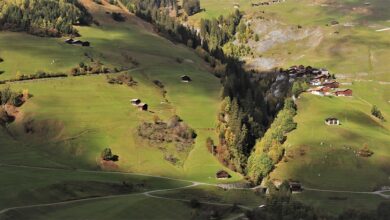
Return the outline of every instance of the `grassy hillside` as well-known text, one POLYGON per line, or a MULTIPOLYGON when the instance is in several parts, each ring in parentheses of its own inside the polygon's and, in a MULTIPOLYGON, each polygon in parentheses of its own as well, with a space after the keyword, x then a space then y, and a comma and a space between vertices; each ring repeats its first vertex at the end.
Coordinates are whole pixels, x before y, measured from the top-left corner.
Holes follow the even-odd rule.
MULTIPOLYGON (((46 80, 11 84, 11 88, 17 90, 27 89, 35 96, 22 107, 24 120, 29 117, 39 120, 42 126, 53 126, 48 134, 27 135, 19 134, 21 120, 11 127, 19 136, 20 142, 49 153, 54 161, 71 161, 72 166, 80 165, 92 167, 96 167, 96 160, 102 149, 109 146, 120 158, 119 164, 120 169, 175 176, 214 182, 214 173, 222 167, 206 150, 205 141, 208 136, 215 138, 214 128, 219 102, 219 93, 221 86, 218 79, 208 72, 202 61, 187 48, 172 43, 140 28, 133 22, 139 22, 129 15, 128 22, 122 23, 112 22, 112 18, 95 4, 91 3, 91 10, 96 10, 96 16, 103 25, 96 27, 79 27, 78 29, 82 36, 81 40, 91 41, 91 48, 80 47, 64 44, 62 39, 51 39, 34 37, 19 33, 1 33, 0 38, 5 42, 13 38, 31 47, 18 47, 20 51, 13 50, 14 45, 9 45, 9 51, 2 52, 3 62, 1 68, 5 70, 1 78, 13 78, 15 72, 29 73, 39 69, 46 71, 68 71, 80 62, 90 63, 85 53, 109 67, 133 67, 126 57, 131 56, 141 64, 130 73, 139 84, 134 88, 108 84, 104 76, 71 77, 64 79, 46 80), (137 140, 135 129, 143 121, 152 121, 154 114, 165 120, 175 114, 179 115, 190 127, 194 128, 198 135, 194 149, 185 162, 183 167, 174 166, 164 160, 162 152, 137 140), (140 112, 129 104, 130 98, 139 98, 150 105, 151 112, 140 112), (151 81, 158 80, 164 84, 169 103, 163 103, 164 99, 159 89, 151 81), (194 80, 188 84, 180 82, 180 76, 186 74, 194 80), (32 62, 14 63, 20 62, 27 56, 32 62), (55 63, 48 62, 55 57, 59 57, 55 63), (177 58, 183 59, 182 63, 177 63, 177 58), (44 141, 42 136, 50 139, 44 141), (46 46, 38 50, 42 44, 46 46), (29 143, 32 137, 34 143, 29 143)), ((233 180, 238 180, 239 176, 234 175, 233 180)))
POLYGON ((298 111, 298 115, 295 119, 298 124, 298 129, 290 133, 285 144, 287 147, 288 162, 283 162, 279 164, 272 176, 274 179, 279 177, 297 179, 304 182, 306 186, 316 188, 364 191, 369 191, 381 186, 388 184, 390 154, 387 148, 387 144, 390 140, 388 123, 383 123, 370 116, 370 112, 371 106, 357 98, 318 97, 308 94, 303 96, 299 100, 298 111), (366 144, 375 152, 373 156, 369 158, 356 157, 356 152, 366 144), (323 122, 328 117, 338 117, 341 121, 341 126, 336 127, 328 126, 323 122), (302 150, 305 155, 300 155, 302 150))
MULTIPOLYGON (((137 172, 211 183, 242 181, 242 175, 229 171, 233 178, 219 181, 215 177, 216 170, 225 169, 206 149, 206 138, 211 137, 216 141, 218 137, 214 131, 220 100, 221 83, 208 70, 206 64, 189 49, 181 45, 177 45, 157 35, 150 26, 119 8, 104 1, 102 7, 88 0, 81 0, 100 25, 76 28, 82 36, 78 39, 91 42, 91 47, 81 47, 65 44, 63 38, 41 38, 22 33, 0 32, 0 57, 5 61, 0 63, 0 80, 15 78, 17 73, 30 74, 40 70, 48 72, 69 72, 81 62, 89 65, 92 58, 110 68, 124 68, 139 83, 135 87, 108 84, 105 75, 94 75, 18 82, 1 85, 17 91, 27 89, 33 96, 21 108, 16 120, 6 129, 0 128, 0 163, 67 169, 62 171, 54 170, 34 170, 18 167, 0 167, 5 174, 0 180, 0 193, 5 199, 0 202, 0 208, 22 205, 59 201, 120 193, 109 184, 121 184, 124 180, 136 184, 144 181, 148 183, 144 190, 180 187, 186 184, 179 181, 161 181, 156 179, 103 173, 77 173, 78 169, 99 170, 100 154, 104 148, 110 147, 114 154, 119 154, 118 171, 137 172), (188 157, 182 158, 183 166, 174 165, 164 159, 164 152, 136 135, 136 127, 144 121, 152 122, 156 115, 165 121, 175 114, 179 115, 198 135, 188 157), (150 112, 141 112, 129 103, 131 98, 138 98, 149 104, 150 112), (122 12, 126 18, 126 22, 115 22, 107 12, 122 12), (24 123, 33 119, 34 134, 25 134, 24 123), (167 93, 165 98, 153 80, 162 82, 167 93), (180 75, 189 75, 193 81, 189 83, 181 83, 180 75), (90 182, 99 182, 98 187, 83 191, 90 182), (133 65, 128 57, 135 59, 140 65, 133 65)), ((201 2, 206 11, 190 17, 190 22, 196 23, 202 17, 208 18, 230 13, 235 3, 239 3, 248 16, 257 16, 263 9, 267 19, 275 20, 283 27, 318 28, 322 37, 317 47, 307 46, 307 39, 276 44, 260 56, 281 58, 284 67, 295 64, 302 64, 329 68, 343 82, 350 82, 354 93, 354 98, 327 98, 304 94, 298 100, 297 129, 289 134, 285 143, 288 160, 279 163, 269 179, 292 179, 302 182, 304 186, 323 189, 362 191, 370 191, 389 184, 390 168, 390 154, 387 146, 390 142, 389 69, 389 32, 378 32, 374 31, 386 26, 388 3, 384 0, 371 1, 372 14, 346 13, 354 7, 360 6, 364 1, 342 1, 339 6, 322 6, 306 0, 287 1, 267 7, 251 7, 249 0, 227 1, 222 5, 220 1, 209 0, 201 2), (366 144, 375 153, 371 158, 358 158, 354 152, 366 144), (371 105, 378 105, 388 122, 381 122, 370 116, 371 105), (330 116, 338 117, 343 125, 337 127, 329 127, 324 124, 324 119, 330 116), (353 22, 355 27, 346 27, 342 25, 325 26, 333 20, 338 20, 341 24, 353 22)), ((105 219, 109 217, 122 218, 148 218, 169 219, 187 219, 192 217, 188 204, 177 201, 163 201, 138 194, 127 197, 70 204, 54 208, 50 207, 29 209, 22 213, 17 211, 8 213, 10 218, 52 219, 87 218, 105 219)), ((327 211, 337 213, 346 208, 372 209, 382 200, 379 196, 305 191, 301 194, 293 195, 295 199, 323 208, 327 211), (339 196, 347 199, 335 201, 330 198, 339 196)), ((253 207, 262 203, 264 198, 247 191, 227 191, 205 186, 159 194, 173 198, 184 199, 199 198, 203 201, 237 202, 253 207)), ((122 73, 111 73, 111 77, 122 73)))
MULTIPOLYGON (((265 6, 252 7, 250 1, 225 1, 222 5, 220 1, 209 0, 201 3, 206 10, 189 18, 190 22, 196 25, 201 18, 217 18, 221 13, 225 15, 235 10, 233 5, 239 5, 239 9, 245 12, 245 17, 251 24, 254 34, 259 34, 259 42, 250 39, 249 44, 254 54, 245 59, 253 66, 261 64, 276 63, 278 67, 287 67, 300 64, 326 68, 336 75, 339 81, 353 84, 344 86, 353 89, 354 98, 325 98, 305 94, 297 100, 299 114, 294 118, 299 127, 287 136, 286 147, 286 155, 291 155, 286 162, 282 161, 268 179, 293 179, 302 182, 304 186, 316 188, 361 191, 370 191, 389 184, 390 168, 390 152, 387 147, 390 142, 390 122, 381 122, 370 115, 371 105, 378 105, 386 119, 390 117, 389 103, 390 99, 390 80, 389 65, 386 61, 390 55, 390 32, 385 30, 389 25, 390 2, 383 0, 370 1, 368 6, 364 0, 344 1, 330 1, 287 0, 281 3, 265 6), (353 153, 366 144, 375 152, 371 158, 359 158, 353 153), (342 125, 338 127, 325 126, 324 119, 331 116, 340 118, 342 125), (338 21, 332 26, 331 21, 338 21)), ((356 207, 363 208, 374 208, 381 198, 371 196, 339 194, 347 199, 340 201, 328 199, 338 194, 322 192, 305 192, 295 197, 298 199, 333 212, 338 212, 344 208, 356 207)))
MULTIPOLYGON (((207 150, 205 145, 207 137, 217 138, 214 129, 220 98, 219 94, 221 87, 219 80, 210 73, 206 64, 189 49, 181 45, 177 45, 149 31, 149 26, 116 7, 107 5, 103 7, 89 1, 83 1, 99 22, 101 26, 76 27, 82 36, 78 39, 90 41, 92 47, 81 47, 65 44, 64 39, 42 38, 20 33, 0 32, 1 51, 0 56, 5 61, 0 64, 0 79, 16 78, 16 73, 30 74, 40 70, 48 72, 63 72, 68 73, 81 62, 89 65, 92 58, 110 68, 124 68, 138 83, 135 87, 107 84, 106 75, 95 75, 26 81, 0 85, 1 89, 9 86, 14 91, 27 89, 32 96, 20 109, 15 121, 5 129, 1 128, 0 135, 0 153, 5 156, 0 159, 0 163, 66 169, 62 171, 24 169, 20 167, 0 167, 7 174, 7 178, 1 178, 0 184, 4 201, 0 202, 2 208, 30 204, 53 202, 95 196, 109 195, 119 193, 110 184, 120 184, 125 181, 135 184, 145 181, 148 187, 143 190, 169 188, 183 185, 182 182, 159 183, 149 178, 141 178, 129 176, 99 173, 73 173, 72 169, 99 170, 100 154, 104 148, 109 147, 120 157, 116 168, 102 168, 131 172, 137 172, 214 183, 240 181, 242 176, 231 171, 232 178, 226 181, 218 181, 215 177, 215 172, 224 168, 207 150), (184 161, 182 166, 172 164, 164 159, 164 152, 140 139, 136 133, 137 126, 143 121, 152 122, 155 115, 165 121, 175 114, 179 115, 188 126, 194 129, 198 135, 187 158, 179 158, 184 161), (138 98, 149 104, 149 111, 143 113, 129 103, 131 98, 138 98), (106 11, 119 11, 125 14, 127 21, 122 23, 114 22, 106 11), (24 127, 27 121, 32 121, 34 133, 26 133, 24 127), (162 82, 167 93, 165 98, 160 88, 154 84, 153 79, 162 82), (180 75, 188 75, 192 78, 192 83, 181 83, 180 75), (100 188, 82 189, 89 184, 100 186, 100 188), (131 57, 140 64, 135 67, 128 58, 131 57), (64 184, 69 188, 63 190, 64 184)), ((162 203, 157 200, 138 195, 133 197, 86 203, 81 206, 69 206, 75 216, 92 216, 95 212, 96 218, 132 216, 136 218, 156 216, 151 210, 160 210, 162 219, 189 218, 190 210, 185 203, 177 202, 162 203), (98 214, 94 211, 107 206, 116 207, 104 215, 98 214), (179 213, 171 210, 181 206, 179 213)), ((69 218, 68 207, 51 210, 52 214, 42 215, 43 208, 27 210, 29 218, 69 218)), ((17 212, 10 212, 8 216, 26 218, 17 212)), ((112 73, 111 77, 122 73, 112 73)))

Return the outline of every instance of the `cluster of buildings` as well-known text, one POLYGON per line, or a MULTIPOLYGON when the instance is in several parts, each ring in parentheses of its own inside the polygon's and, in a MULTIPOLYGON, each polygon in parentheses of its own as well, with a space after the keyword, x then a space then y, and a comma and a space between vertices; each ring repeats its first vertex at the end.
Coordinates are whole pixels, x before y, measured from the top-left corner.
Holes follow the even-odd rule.
POLYGON ((335 77, 330 74, 328 70, 321 68, 320 69, 309 66, 306 67, 302 65, 298 66, 293 66, 286 70, 292 78, 303 77, 309 79, 311 88, 307 91, 314 95, 325 96, 352 96, 353 92, 351 89, 340 89, 340 83, 335 80, 335 77))

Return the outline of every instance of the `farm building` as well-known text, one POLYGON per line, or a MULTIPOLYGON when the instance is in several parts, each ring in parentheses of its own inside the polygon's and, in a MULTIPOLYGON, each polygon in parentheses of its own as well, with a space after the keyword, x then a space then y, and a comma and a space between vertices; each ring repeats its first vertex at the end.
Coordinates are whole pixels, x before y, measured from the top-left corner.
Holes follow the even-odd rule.
POLYGON ((329 75, 329 71, 326 69, 322 69, 324 68, 320 69, 321 74, 324 75, 329 75))
POLYGON ((313 80, 309 83, 314 86, 318 86, 322 85, 322 84, 321 80, 320 80, 314 79, 316 80, 313 80))
POLYGON ((216 173, 216 178, 219 179, 226 179, 231 177, 231 176, 228 172, 224 170, 221 170, 216 173))
POLYGON ((301 183, 293 181, 289 181, 290 190, 293 192, 299 192, 303 190, 301 183))
POLYGON ((67 39, 64 41, 64 42, 68 44, 73 44, 74 40, 71 38, 67 39))
POLYGON ((339 88, 339 83, 336 81, 329 81, 324 83, 321 85, 331 88, 339 88))
POLYGON ((191 82, 192 80, 189 76, 185 75, 181 76, 182 83, 183 82, 191 82))
POLYGON ((324 96, 329 95, 330 88, 328 87, 323 86, 319 86, 319 87, 309 89, 308 92, 309 92, 314 95, 324 96))
POLYGON ((335 95, 338 96, 352 96, 353 91, 350 89, 346 89, 344 90, 340 90, 335 92, 335 95))
POLYGON ((325 124, 330 125, 340 125, 340 123, 339 119, 331 117, 330 118, 326 118, 325 120, 325 124))
POLYGON ((136 98, 137 99, 131 99, 130 101, 132 105, 136 106, 140 104, 141 102, 141 100, 136 98))
POLYGON ((325 80, 329 78, 329 75, 327 74, 323 74, 319 75, 313 78, 313 80, 321 80, 319 81, 325 80))
POLYGON ((86 41, 84 41, 83 43, 82 41, 82 46, 85 47, 89 47, 90 46, 90 42, 86 41))
POLYGON ((89 47, 90 46, 90 42, 86 41, 82 42, 84 41, 79 40, 75 40, 70 38, 70 39, 65 40, 64 42, 68 44, 75 45, 80 45, 85 47, 89 47))
POLYGON ((73 40, 72 44, 77 45, 81 45, 82 43, 82 41, 80 40, 73 40))
POLYGON ((144 103, 139 103, 137 106, 139 110, 143 111, 147 111, 148 109, 148 104, 144 103))

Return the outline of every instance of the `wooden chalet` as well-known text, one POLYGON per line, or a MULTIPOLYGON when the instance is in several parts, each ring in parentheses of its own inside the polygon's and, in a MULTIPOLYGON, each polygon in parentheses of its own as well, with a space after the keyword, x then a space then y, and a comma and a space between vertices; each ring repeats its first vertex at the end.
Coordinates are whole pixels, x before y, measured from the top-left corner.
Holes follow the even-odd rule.
POLYGON ((348 96, 348 97, 352 96, 353 92, 351 89, 347 89, 343 90, 340 90, 335 92, 335 95, 338 96, 348 96))
POLYGON ((216 174, 216 178, 219 179, 227 179, 231 177, 231 176, 227 171, 223 170, 219 170, 216 174))
POLYGON ((139 103, 137 106, 140 111, 147 111, 148 109, 148 104, 144 103, 139 103))
POLYGON ((332 117, 328 118, 325 119, 325 124, 330 125, 340 125, 340 123, 339 119, 332 117))
POLYGON ((64 42, 68 44, 73 44, 74 40, 71 38, 67 39, 64 41, 64 42))
POLYGON ((321 86, 318 87, 309 89, 308 92, 309 92, 314 95, 324 96, 329 95, 330 89, 329 87, 321 86))
POLYGON ((141 100, 137 98, 133 99, 130 100, 130 101, 132 105, 136 106, 140 104, 141 102, 141 100))
POLYGON ((299 182, 293 181, 289 181, 289 185, 291 192, 301 192, 303 189, 302 184, 299 182))
POLYGON ((187 82, 187 83, 192 81, 192 80, 189 76, 185 75, 181 76, 181 81, 183 82, 187 82))
POLYGON ((340 85, 337 81, 327 81, 329 82, 325 82, 321 85, 331 88, 339 88, 339 84, 340 85))

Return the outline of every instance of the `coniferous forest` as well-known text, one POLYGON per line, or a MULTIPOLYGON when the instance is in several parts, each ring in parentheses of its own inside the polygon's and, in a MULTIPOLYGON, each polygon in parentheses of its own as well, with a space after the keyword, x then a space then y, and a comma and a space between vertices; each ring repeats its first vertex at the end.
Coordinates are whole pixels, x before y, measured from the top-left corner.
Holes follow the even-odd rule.
POLYGON ((221 92, 222 103, 220 113, 217 117, 217 131, 219 136, 218 145, 214 153, 223 164, 231 169, 244 174, 248 174, 252 181, 257 182, 269 173, 280 159, 284 151, 281 144, 284 140, 284 133, 292 129, 295 125, 292 120, 294 109, 287 109, 281 112, 277 121, 284 127, 278 130, 272 129, 267 136, 272 136, 276 133, 282 133, 279 143, 268 143, 268 139, 262 142, 260 140, 271 125, 279 111, 283 108, 285 99, 290 93, 290 87, 288 83, 282 88, 278 97, 274 96, 272 90, 276 80, 276 74, 258 74, 244 70, 241 62, 236 58, 225 54, 222 48, 225 44, 234 39, 239 27, 243 25, 241 21, 243 14, 238 10, 229 15, 211 19, 202 19, 200 23, 200 29, 196 30, 182 24, 182 17, 177 16, 182 11, 187 16, 197 12, 186 9, 188 3, 200 10, 201 6, 196 3, 189 3, 185 2, 179 6, 176 1, 166 0, 149 0, 145 1, 133 0, 123 1, 129 10, 145 20, 154 24, 157 29, 161 34, 195 49, 200 56, 214 68, 214 73, 220 78, 224 88, 221 92))
POLYGON ((92 17, 88 13, 86 9, 76 0, 24 0, 20 1, 10 0, 0 1, 0 30, 25 31, 34 35, 43 36, 58 37, 64 35, 78 35, 77 31, 72 25, 84 25, 89 23, 92 21, 92 17))

